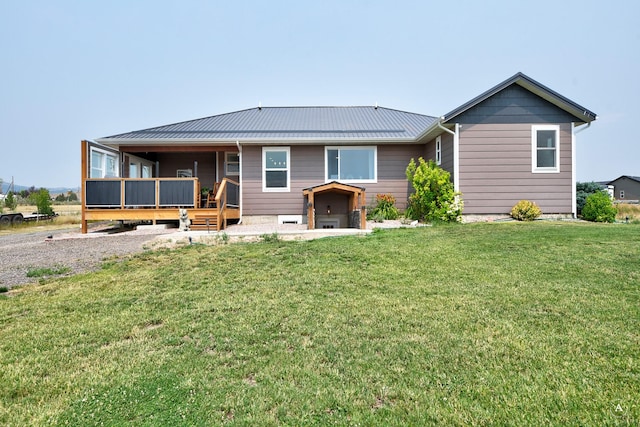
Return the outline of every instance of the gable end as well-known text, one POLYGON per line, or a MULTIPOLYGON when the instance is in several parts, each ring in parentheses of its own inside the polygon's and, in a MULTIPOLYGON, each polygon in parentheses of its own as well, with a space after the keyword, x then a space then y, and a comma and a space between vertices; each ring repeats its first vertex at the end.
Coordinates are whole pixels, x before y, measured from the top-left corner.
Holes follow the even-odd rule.
POLYGON ((516 84, 513 84, 460 114, 454 121, 463 124, 508 124, 531 123, 535 124, 552 123, 569 123, 575 121, 575 117, 533 93, 516 84))

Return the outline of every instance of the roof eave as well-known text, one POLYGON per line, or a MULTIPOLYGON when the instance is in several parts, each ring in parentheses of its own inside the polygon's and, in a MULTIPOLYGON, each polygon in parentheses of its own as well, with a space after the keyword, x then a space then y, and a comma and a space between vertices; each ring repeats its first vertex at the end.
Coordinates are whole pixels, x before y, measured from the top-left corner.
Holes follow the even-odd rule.
POLYGON ((289 139, 277 138, 237 138, 219 139, 197 138, 173 138, 151 139, 117 138, 99 138, 94 140, 95 142, 106 145, 168 145, 172 144, 179 145, 191 145, 195 144, 208 145, 226 145, 239 143, 253 145, 272 145, 276 144, 281 145, 291 144, 300 145, 321 145, 342 143, 361 144, 395 144, 402 143, 411 144, 418 143, 418 138, 408 138, 404 137, 402 138, 293 138, 289 139))
POLYGON ((435 121, 416 138, 416 141, 422 142, 430 140, 434 138, 438 135, 442 133, 442 129, 437 124, 442 123, 441 119, 435 121))

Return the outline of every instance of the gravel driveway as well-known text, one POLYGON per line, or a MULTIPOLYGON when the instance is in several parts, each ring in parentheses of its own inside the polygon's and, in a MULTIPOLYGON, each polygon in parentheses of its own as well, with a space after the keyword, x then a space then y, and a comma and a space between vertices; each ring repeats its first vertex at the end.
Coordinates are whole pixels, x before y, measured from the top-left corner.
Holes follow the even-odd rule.
POLYGON ((169 232, 164 230, 142 231, 132 231, 125 233, 94 232, 83 235, 77 229, 14 234, 0 236, 0 287, 10 287, 22 284, 37 282, 39 278, 30 278, 25 275, 30 269, 37 268, 67 267, 71 270, 68 274, 73 274, 97 270, 105 259, 143 251, 144 244, 154 239, 157 235, 169 232))

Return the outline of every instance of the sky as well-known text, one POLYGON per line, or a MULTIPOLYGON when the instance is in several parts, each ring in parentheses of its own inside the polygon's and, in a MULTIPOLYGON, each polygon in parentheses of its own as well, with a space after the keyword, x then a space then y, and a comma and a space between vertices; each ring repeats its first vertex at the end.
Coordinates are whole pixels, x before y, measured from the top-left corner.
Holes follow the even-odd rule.
POLYGON ((592 126, 576 135, 577 181, 606 181, 625 175, 640 176, 640 140, 636 121, 640 113, 640 1, 521 1, 285 0, 248 1, 160 0, 0 0, 0 179, 28 186, 77 188, 80 184, 80 141, 261 106, 375 105, 439 117, 520 71, 598 115, 592 126))

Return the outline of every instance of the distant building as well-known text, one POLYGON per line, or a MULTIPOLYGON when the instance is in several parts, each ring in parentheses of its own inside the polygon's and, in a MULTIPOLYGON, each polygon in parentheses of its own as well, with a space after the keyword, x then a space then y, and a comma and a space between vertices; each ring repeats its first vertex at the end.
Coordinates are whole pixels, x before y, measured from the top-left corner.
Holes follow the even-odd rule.
POLYGON ((624 175, 607 183, 609 186, 613 186, 614 198, 617 202, 634 203, 639 203, 640 199, 640 177, 624 175))

